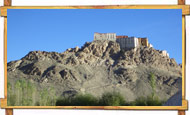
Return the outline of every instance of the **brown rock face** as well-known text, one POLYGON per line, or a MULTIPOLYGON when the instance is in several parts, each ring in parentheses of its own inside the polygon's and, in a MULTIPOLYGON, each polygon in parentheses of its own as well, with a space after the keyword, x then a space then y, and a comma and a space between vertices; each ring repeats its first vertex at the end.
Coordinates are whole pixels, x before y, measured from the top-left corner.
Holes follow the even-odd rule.
POLYGON ((162 55, 159 50, 152 48, 141 47, 128 50, 122 50, 117 42, 109 41, 94 41, 85 43, 82 48, 77 47, 69 49, 62 53, 52 52, 38 51, 34 51, 30 52, 24 57, 21 60, 9 62, 8 65, 8 80, 12 83, 14 83, 16 79, 20 79, 23 78, 27 80, 31 80, 40 86, 39 88, 43 88, 53 86, 56 90, 57 96, 70 95, 74 95, 78 93, 89 93, 96 96, 101 96, 104 92, 108 92, 115 91, 120 92, 124 96, 127 101, 132 101, 138 97, 150 95, 152 91, 150 84, 150 78, 149 80, 150 73, 154 73, 156 80, 156 92, 157 96, 161 99, 167 99, 181 89, 181 75, 182 77, 181 68, 182 66, 177 64, 175 60, 168 57, 162 55))
POLYGON ((43 72, 43 69, 39 68, 36 64, 35 66, 35 63, 34 63, 27 65, 20 68, 21 71, 22 69, 23 73, 30 75, 36 75, 41 76, 43 72))

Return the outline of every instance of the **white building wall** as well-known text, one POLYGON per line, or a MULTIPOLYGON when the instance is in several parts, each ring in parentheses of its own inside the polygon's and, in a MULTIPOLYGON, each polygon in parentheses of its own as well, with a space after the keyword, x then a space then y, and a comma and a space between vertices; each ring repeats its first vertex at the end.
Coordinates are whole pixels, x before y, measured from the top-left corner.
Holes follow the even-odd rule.
POLYGON ((162 50, 164 51, 161 51, 161 53, 164 57, 165 56, 169 57, 169 52, 168 54, 166 50, 162 50))
POLYGON ((116 33, 94 33, 94 40, 105 40, 116 41, 116 33))
POLYGON ((121 38, 116 39, 116 33, 94 33, 94 40, 104 40, 115 41, 119 43, 122 50, 123 49, 127 49, 134 48, 139 46, 138 38, 135 37, 121 38))
POLYGON ((134 47, 138 47, 139 45, 138 38, 134 37, 133 40, 134 38, 134 45, 135 43, 134 47))
POLYGON ((119 38, 116 40, 120 45, 121 49, 125 49, 134 48, 138 46, 139 45, 138 42, 138 38, 134 37, 131 37, 127 38, 119 38))
POLYGON ((152 43, 151 45, 150 43, 150 47, 153 47, 152 43))

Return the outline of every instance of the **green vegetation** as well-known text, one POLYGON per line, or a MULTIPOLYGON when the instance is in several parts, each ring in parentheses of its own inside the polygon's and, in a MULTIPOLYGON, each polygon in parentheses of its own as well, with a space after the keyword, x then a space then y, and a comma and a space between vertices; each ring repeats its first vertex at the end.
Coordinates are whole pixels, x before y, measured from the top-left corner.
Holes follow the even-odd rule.
POLYGON ((66 97, 62 98, 59 98, 56 103, 57 106, 94 106, 98 105, 98 99, 95 97, 89 94, 85 94, 81 95, 83 94, 79 94, 71 98, 64 98, 66 97))
POLYGON ((134 101, 129 104, 129 105, 134 106, 163 106, 161 105, 165 102, 164 101, 160 101, 158 97, 156 97, 152 98, 152 94, 151 96, 144 97, 140 97, 138 98, 134 101))
POLYGON ((94 95, 86 94, 78 94, 72 97, 60 97, 58 98, 55 91, 53 87, 43 88, 41 90, 37 90, 37 85, 29 81, 22 79, 16 81, 12 85, 9 81, 7 85, 8 91, 8 96, 7 94, 8 99, 7 103, 11 106, 61 106, 160 106, 165 102, 160 100, 159 99, 155 94, 156 81, 153 73, 150 73, 150 85, 152 88, 152 93, 150 96, 137 98, 135 101, 131 102, 127 102, 121 94, 117 92, 109 92, 105 93, 99 98, 92 96, 94 95))
POLYGON ((124 98, 121 94, 117 92, 114 92, 110 93, 110 92, 102 95, 99 99, 89 94, 83 94, 77 95, 73 97, 63 98, 59 98, 56 103, 56 106, 160 106, 162 105, 164 101, 160 101, 157 97, 152 98, 152 96, 144 97, 140 97, 135 100, 135 101, 127 103, 124 98))
POLYGON ((8 95, 7 96, 8 100, 7 104, 9 105, 13 105, 14 106, 16 102, 16 97, 15 99, 16 95, 14 93, 13 95, 13 90, 12 86, 8 81, 7 86, 8 93, 7 91, 8 95))
POLYGON ((7 97, 8 97, 7 101, 8 105, 15 106, 51 106, 55 105, 56 101, 56 94, 54 89, 52 88, 48 88, 41 90, 37 90, 36 86, 37 85, 29 81, 23 80, 25 79, 22 79, 18 80, 12 85, 9 81, 7 85, 8 89, 8 92, 7 97))
POLYGON ((151 71, 150 76, 150 84, 152 88, 152 99, 154 99, 155 94, 156 80, 155 76, 151 71))
POLYGON ((108 92, 108 93, 103 94, 100 100, 99 99, 99 104, 103 106, 121 106, 126 104, 124 97, 119 93, 118 92, 114 92, 112 93, 108 92))
POLYGON ((56 106, 74 106, 72 100, 71 102, 71 98, 59 97, 61 98, 57 99, 56 104, 56 106))
POLYGON ((146 97, 140 97, 138 98, 134 101, 129 104, 129 105, 136 106, 160 106, 166 101, 163 101, 159 100, 159 99, 156 95, 155 91, 156 85, 156 80, 155 75, 151 72, 149 75, 150 81, 150 85, 152 89, 152 91, 151 95, 150 95, 146 97))
POLYGON ((73 104, 77 106, 95 106, 99 104, 97 103, 98 101, 98 99, 95 99, 97 98, 89 94, 83 94, 85 95, 80 94, 78 96, 77 94, 73 100, 74 103, 73 104))
POLYGON ((149 76, 150 80, 150 85, 152 89, 152 94, 146 97, 140 97, 135 100, 135 101, 127 103, 124 98, 120 93, 116 92, 114 92, 110 93, 110 92, 103 94, 101 98, 97 99, 91 95, 86 96, 88 95, 87 94, 83 95, 81 95, 78 97, 66 98, 58 99, 56 103, 57 106, 67 106, 65 105, 72 106, 78 105, 87 106, 94 105, 94 106, 98 105, 96 106, 163 106, 161 105, 165 102, 160 100, 159 99, 155 93, 156 83, 156 79, 154 74, 152 73, 151 72, 149 76))
POLYGON ((56 103, 56 106, 121 106, 126 104, 124 97, 120 94, 116 92, 112 92, 111 94, 110 92, 108 93, 103 94, 101 98, 99 99, 89 94, 79 94, 73 97, 63 98, 59 98, 56 103))

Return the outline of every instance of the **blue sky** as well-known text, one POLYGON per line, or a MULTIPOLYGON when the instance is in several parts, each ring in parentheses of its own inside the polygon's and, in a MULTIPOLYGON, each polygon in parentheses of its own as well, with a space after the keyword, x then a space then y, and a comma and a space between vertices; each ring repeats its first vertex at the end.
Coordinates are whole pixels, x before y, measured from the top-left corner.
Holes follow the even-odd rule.
POLYGON ((8 9, 8 18, 7 51, 7 62, 17 60, 23 57, 30 51, 38 50, 43 51, 49 51, 64 52, 68 48, 73 48, 77 46, 81 47, 85 42, 89 42, 93 40, 93 36, 94 32, 106 33, 107 32, 114 32, 118 35, 125 35, 139 37, 148 37, 149 41, 154 47, 156 49, 162 50, 166 50, 170 53, 170 58, 175 58, 178 63, 182 63, 182 18, 181 20, 182 11, 179 9, 165 9, 157 10, 159 9, 150 10, 146 9, 142 10, 136 9, 116 9, 118 10, 108 9, 68 9, 41 10, 27 9, 8 9))

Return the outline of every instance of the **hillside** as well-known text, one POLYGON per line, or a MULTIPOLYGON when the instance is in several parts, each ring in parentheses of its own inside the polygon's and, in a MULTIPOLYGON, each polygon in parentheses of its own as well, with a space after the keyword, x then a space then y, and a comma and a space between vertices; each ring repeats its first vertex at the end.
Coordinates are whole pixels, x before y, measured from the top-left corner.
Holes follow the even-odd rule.
MULTIPOLYGON (((44 88, 53 87, 55 90, 57 96, 73 96, 78 93, 89 94, 99 97, 105 92, 117 91, 121 93, 127 101, 133 101, 137 98, 143 96, 147 96, 151 94, 152 90, 150 84, 150 80, 149 76, 152 72, 156 78, 156 94, 160 99, 165 100, 172 96, 181 89, 181 77, 182 75, 181 66, 176 63, 175 59, 171 59, 165 56, 162 56, 160 51, 153 48, 142 47, 129 50, 125 51, 121 50, 119 44, 115 42, 109 41, 94 41, 83 44, 85 45, 81 48, 71 48, 66 51, 62 53, 53 52, 37 51, 33 51, 29 52, 26 56, 19 60, 10 62, 9 61, 7 69, 8 73, 8 80, 14 87, 15 82, 21 78, 36 84, 38 92, 39 90, 44 88)), ((37 101, 38 96, 36 96, 37 101)))

